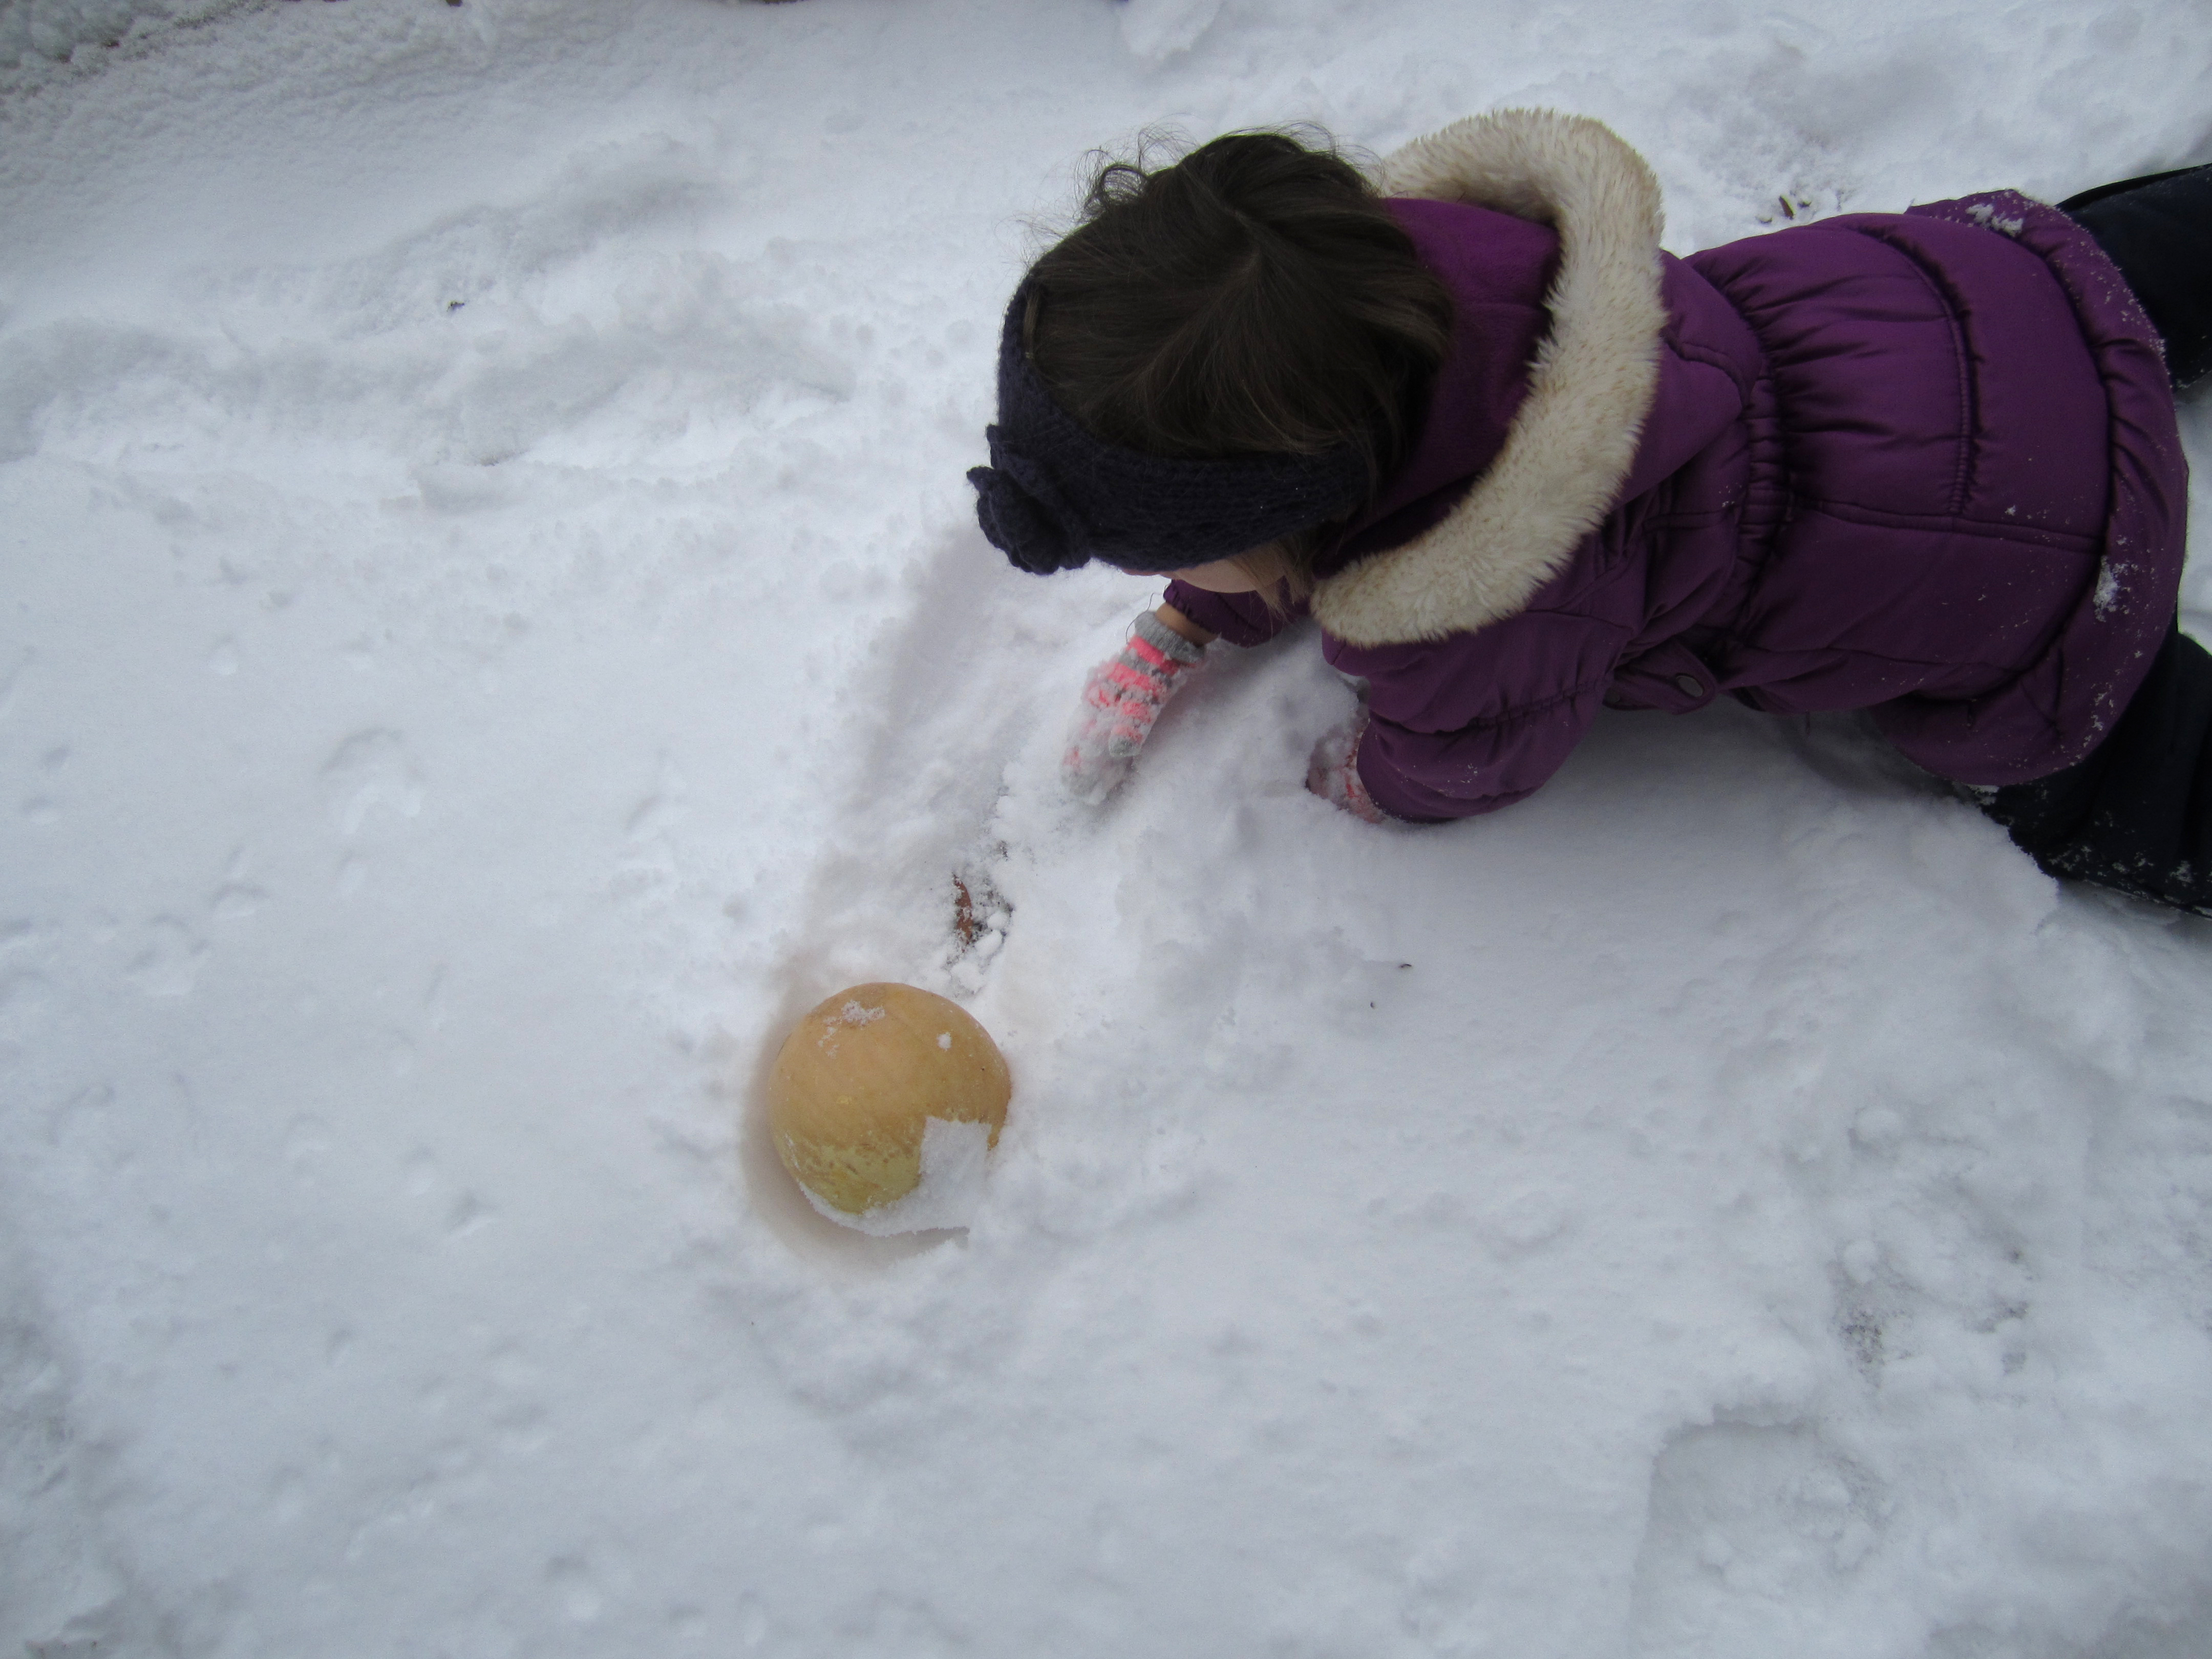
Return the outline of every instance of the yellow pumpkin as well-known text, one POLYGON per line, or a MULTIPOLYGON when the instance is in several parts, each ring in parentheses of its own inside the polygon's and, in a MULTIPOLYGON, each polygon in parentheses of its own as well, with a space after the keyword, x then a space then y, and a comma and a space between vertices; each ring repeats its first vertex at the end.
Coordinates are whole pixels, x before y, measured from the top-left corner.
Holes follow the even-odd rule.
POLYGON ((988 1032, 962 1008, 941 996, 899 983, 868 983, 837 992, 809 1012, 785 1041, 770 1075, 769 1097, 770 1128, 781 1161, 804 1188, 832 1208, 854 1216, 897 1200, 919 1184, 923 1134, 929 1119, 987 1124, 994 1146, 1012 1091, 1006 1060, 988 1032))

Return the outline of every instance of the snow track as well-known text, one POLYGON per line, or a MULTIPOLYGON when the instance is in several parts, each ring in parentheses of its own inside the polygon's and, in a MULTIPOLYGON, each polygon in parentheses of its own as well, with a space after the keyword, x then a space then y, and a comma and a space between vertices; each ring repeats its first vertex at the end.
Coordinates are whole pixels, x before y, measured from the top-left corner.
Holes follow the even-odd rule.
MULTIPOLYGON (((0 1653, 179 1656, 1498 1656, 1499 1659, 2185 1659, 2212 1611, 2212 926, 2055 885, 1852 722, 1608 715, 1553 785, 1495 818, 1435 830, 1370 830, 1304 793, 1304 756, 1351 701, 1304 637, 1216 659, 1164 717, 1130 787, 1094 811, 1054 787, 1070 700, 1154 586, 1100 571, 1039 582, 990 556, 968 506, 1003 296, 1083 149, 1164 119, 1196 131, 1311 116, 1376 149, 1493 102, 1553 102, 1610 119, 1654 160, 1683 249, 1800 216, 2013 183, 2048 194, 2202 155, 2212 22, 2197 5, 1861 6, 1848 24, 1692 3, 1534 8, 1342 0, 472 0, 270 5, 19 63, 0 113, 0 1653), (792 1017, 837 985, 882 977, 957 994, 1001 1041, 1018 1088, 982 1211, 967 1232, 874 1241, 823 1222, 784 1182, 752 1112, 758 1071, 792 1017), (953 878, 1004 901, 980 943, 953 935, 953 878)), ((2185 616, 2212 625, 2201 561, 2185 616)), ((2206 477, 2212 416, 2185 422, 2206 477)))

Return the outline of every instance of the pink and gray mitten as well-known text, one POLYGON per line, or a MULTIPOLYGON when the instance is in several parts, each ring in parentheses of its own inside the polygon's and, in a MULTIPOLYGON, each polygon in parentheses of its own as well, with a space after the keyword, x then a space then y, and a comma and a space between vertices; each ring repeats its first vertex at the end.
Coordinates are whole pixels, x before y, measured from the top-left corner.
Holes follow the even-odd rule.
POLYGON ((1088 678, 1062 762, 1062 777, 1071 793, 1092 801, 1102 799, 1122 781, 1163 708, 1205 656, 1204 647, 1179 635, 1149 611, 1137 617, 1127 646, 1116 657, 1094 669, 1088 678))
POLYGON ((1322 737, 1310 758, 1307 782, 1308 790, 1370 823, 1381 823, 1386 817, 1374 801, 1359 773, 1358 764, 1358 750, 1368 721, 1368 712, 1364 703, 1352 720, 1322 737))

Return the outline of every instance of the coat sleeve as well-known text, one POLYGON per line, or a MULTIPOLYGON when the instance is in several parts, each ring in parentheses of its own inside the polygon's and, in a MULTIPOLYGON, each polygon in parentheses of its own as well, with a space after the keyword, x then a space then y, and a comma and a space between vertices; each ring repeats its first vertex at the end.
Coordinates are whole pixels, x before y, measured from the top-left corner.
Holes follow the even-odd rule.
POLYGON ((1370 718, 1358 755, 1358 775, 1378 806, 1395 817, 1417 822, 1437 822, 1483 814, 1521 800, 1557 772, 1597 716, 1623 643, 1625 629, 1589 615, 1534 612, 1434 644, 1337 653, 1334 665, 1369 681, 1370 718))
POLYGON ((1307 614, 1304 601, 1294 602, 1286 611, 1273 611, 1257 593, 1223 594, 1200 589, 1178 580, 1169 584, 1164 600, 1200 625, 1238 647, 1251 647, 1267 641, 1307 614))

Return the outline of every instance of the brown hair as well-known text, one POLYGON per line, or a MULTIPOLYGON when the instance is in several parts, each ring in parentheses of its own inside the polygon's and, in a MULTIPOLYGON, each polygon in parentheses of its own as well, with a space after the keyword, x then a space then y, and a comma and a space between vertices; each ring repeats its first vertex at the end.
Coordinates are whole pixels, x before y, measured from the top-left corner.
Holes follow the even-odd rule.
MULTIPOLYGON (((1097 437, 1150 454, 1182 459, 1325 453, 1352 446, 1376 483, 1401 460, 1450 337, 1452 301, 1365 178, 1322 133, 1312 144, 1283 132, 1248 132, 1219 137, 1167 167, 1103 157, 1090 181, 1079 227, 1036 262, 1026 333, 1032 362, 1057 402, 1097 437)), ((1310 589, 1313 564, 1341 526, 1334 521, 1305 529, 1250 556, 1251 573, 1298 596, 1310 589)))

